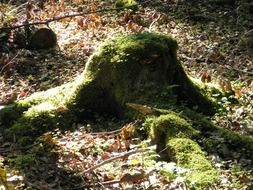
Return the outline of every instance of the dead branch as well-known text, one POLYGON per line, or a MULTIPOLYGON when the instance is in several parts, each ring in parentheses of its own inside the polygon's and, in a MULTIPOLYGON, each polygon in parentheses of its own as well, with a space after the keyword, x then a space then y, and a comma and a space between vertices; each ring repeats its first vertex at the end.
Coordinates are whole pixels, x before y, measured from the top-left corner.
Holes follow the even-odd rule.
MULTIPOLYGON (((118 184, 126 182, 131 182, 135 181, 136 177, 137 178, 136 174, 131 175, 127 174, 126 174, 119 180, 115 180, 100 182, 98 182, 90 184, 84 184, 80 186, 73 188, 73 190, 76 189, 91 188, 104 187, 109 185, 118 184), (124 176, 126 177, 124 180, 124 176)), ((143 179, 151 175, 155 170, 156 169, 153 169, 144 174, 144 172, 143 174, 144 170, 142 173, 139 174, 141 175, 140 178, 143 179)), ((137 175, 139 175, 138 173, 137 175)))
POLYGON ((102 166, 103 165, 107 164, 113 161, 118 159, 127 157, 133 154, 141 153, 146 152, 152 150, 151 148, 142 148, 144 149, 131 150, 133 151, 126 152, 116 156, 108 159, 88 169, 79 173, 79 175, 84 175, 82 174, 91 172, 96 169, 102 166))
POLYGON ((23 27, 27 26, 38 25, 44 24, 47 25, 51 22, 62 20, 68 18, 69 18, 91 14, 102 12, 117 11, 126 9, 130 9, 134 6, 125 6, 125 7, 102 9, 94 11, 88 11, 80 13, 71 14, 63 16, 58 17, 54 17, 54 18, 42 21, 33 22, 31 23, 27 23, 10 27, 4 27, 0 28, 0 32, 2 30, 12 30, 23 27))
POLYGON ((138 121, 139 120, 136 120, 132 122, 125 125, 121 128, 116 130, 110 131, 105 131, 99 132, 87 133, 90 135, 95 135, 93 136, 98 135, 109 135, 118 134, 126 127, 130 125, 134 126, 138 121))
POLYGON ((0 72, 0 76, 2 74, 5 69, 6 68, 12 63, 13 63, 14 60, 19 56, 20 52, 18 52, 8 63, 3 66, 0 72))
POLYGON ((73 188, 71 189, 73 190, 80 189, 93 188, 91 187, 95 188, 99 188, 98 187, 111 185, 121 183, 121 181, 119 180, 111 180, 113 181, 108 181, 92 184, 87 184, 83 185, 73 188))

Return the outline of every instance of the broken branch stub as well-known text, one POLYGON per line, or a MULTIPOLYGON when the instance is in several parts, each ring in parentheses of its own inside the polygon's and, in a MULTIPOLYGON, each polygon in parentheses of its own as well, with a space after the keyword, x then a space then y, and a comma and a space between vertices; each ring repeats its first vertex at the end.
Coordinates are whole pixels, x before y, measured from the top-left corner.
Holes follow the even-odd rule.
POLYGON ((40 28, 32 32, 31 36, 28 42, 28 48, 31 49, 47 49, 54 48, 56 46, 57 42, 57 37, 56 35, 51 29, 47 28, 40 28))

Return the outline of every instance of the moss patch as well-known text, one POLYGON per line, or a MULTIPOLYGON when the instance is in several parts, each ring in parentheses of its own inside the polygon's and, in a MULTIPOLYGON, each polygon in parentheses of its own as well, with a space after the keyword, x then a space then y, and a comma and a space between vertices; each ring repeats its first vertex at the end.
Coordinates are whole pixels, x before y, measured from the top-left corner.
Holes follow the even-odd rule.
POLYGON ((150 118, 146 120, 146 124, 145 125, 149 127, 151 138, 156 142, 161 141, 161 136, 165 135, 167 139, 168 138, 172 136, 173 137, 185 137, 190 138, 198 134, 198 131, 193 128, 190 123, 175 113, 170 113, 172 114, 162 115, 157 118, 150 118))
POLYGON ((212 166, 210 162, 206 158, 206 154, 203 152, 198 144, 192 140, 198 136, 200 132, 192 127, 191 123, 181 117, 176 113, 171 113, 166 115, 162 115, 158 117, 148 118, 144 125, 148 128, 151 138, 157 143, 160 148, 158 149, 164 149, 166 146, 169 159, 176 163, 181 167, 188 169, 190 169, 190 172, 187 172, 185 177, 189 184, 196 189, 202 189, 208 186, 217 181, 217 172, 212 166))
POLYGON ((194 189, 202 189, 209 186, 217 181, 218 176, 218 172, 214 169, 209 161, 205 158, 205 154, 197 143, 187 138, 171 138, 167 143, 168 150, 168 154, 173 161, 175 162, 181 167, 185 168, 190 169, 190 173, 186 174, 186 178, 194 189))
MULTIPOLYGON (((230 155, 223 155, 223 154, 220 156, 227 157, 227 156, 234 157, 231 155, 235 152, 239 153, 244 157, 248 159, 253 160, 253 138, 250 136, 243 135, 229 130, 227 129, 221 128, 215 125, 205 117, 201 114, 195 112, 185 107, 180 109, 181 113, 181 117, 186 118, 187 118, 192 121, 193 127, 198 130, 199 130, 200 134, 196 140, 198 140, 205 149, 207 151, 211 153, 219 153, 220 149, 224 146, 226 146, 230 151, 230 155)), ((250 163, 253 164, 253 162, 250 163)))

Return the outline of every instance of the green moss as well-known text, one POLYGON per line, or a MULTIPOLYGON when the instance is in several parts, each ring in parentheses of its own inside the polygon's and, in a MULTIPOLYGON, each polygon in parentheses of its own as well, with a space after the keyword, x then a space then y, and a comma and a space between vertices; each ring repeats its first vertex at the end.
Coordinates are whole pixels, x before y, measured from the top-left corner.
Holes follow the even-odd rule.
POLYGON ((21 106, 15 103, 15 104, 8 105, 1 109, 0 112, 0 125, 10 125, 18 118, 22 115, 22 112, 28 109, 28 107, 27 105, 21 106))
POLYGON ((31 167, 33 164, 34 166, 35 160, 35 155, 31 153, 31 154, 22 155, 18 155, 16 158, 12 160, 12 162, 17 169, 23 169, 31 167))
POLYGON ((71 123, 75 120, 75 116, 70 113, 71 112, 66 112, 59 107, 55 107, 47 102, 43 102, 43 103, 33 106, 26 111, 24 111, 22 115, 15 121, 11 127, 6 129, 4 135, 5 133, 5 139, 10 140, 16 139, 16 140, 20 146, 24 146, 29 144, 33 142, 39 135, 47 131, 58 127, 62 129, 71 126, 71 123))
POLYGON ((172 114, 162 115, 156 118, 149 118, 147 119, 145 124, 144 125, 148 127, 150 132, 149 133, 152 139, 156 142, 161 141, 161 139, 165 139, 160 137, 165 137, 168 139, 172 137, 174 138, 177 137, 186 137, 190 138, 197 135, 198 131, 191 126, 191 124, 184 119, 180 117, 175 113, 170 113, 172 114))
MULTIPOLYGON (((125 112, 125 102, 133 102, 139 103, 152 102, 157 105, 167 105, 161 108, 169 108, 169 100, 173 100, 174 103, 182 99, 199 105, 205 112, 209 112, 212 108, 210 103, 198 90, 191 82, 184 72, 182 67, 177 59, 176 53, 178 46, 176 41, 172 38, 163 34, 153 33, 137 33, 130 35, 121 35, 105 41, 89 59, 84 71, 75 81, 43 92, 36 93, 32 95, 24 100, 16 102, 14 108, 1 110, 0 114, 6 115, 14 110, 13 118, 15 122, 8 123, 11 127, 7 130, 6 137, 11 138, 15 136, 17 140, 19 136, 33 135, 35 137, 48 130, 58 127, 63 128, 71 122, 77 122, 97 113, 107 113, 121 117, 125 112)), ((178 117, 170 116, 168 124, 176 126, 180 123, 179 128, 173 127, 167 130, 179 130, 171 133, 190 135, 187 131, 190 127, 178 117), (186 132, 181 132, 181 128, 185 128, 186 132)))
POLYGON ((74 82, 68 83, 60 86, 58 87, 53 88, 46 91, 38 92, 33 94, 29 97, 24 100, 18 101, 17 104, 21 106, 31 107, 31 106, 40 104, 41 103, 45 103, 45 102, 52 105, 53 106, 61 105, 62 104, 66 104, 72 97, 75 93, 76 89, 78 85, 78 81, 76 81, 74 82))
POLYGON ((185 168, 190 169, 190 171, 187 175, 186 178, 194 189, 203 189, 211 185, 217 181, 217 172, 212 166, 210 162, 205 158, 205 154, 197 143, 187 138, 171 138, 167 143, 169 157, 180 166, 185 168))
POLYGON ((109 40, 105 41, 90 58, 86 66, 83 76, 90 81, 85 89, 80 89, 80 99, 78 99, 77 104, 89 110, 95 110, 98 112, 106 112, 121 115, 116 112, 123 112, 123 108, 126 101, 147 101, 154 97, 154 94, 159 94, 162 88, 173 80, 168 72, 175 70, 177 66, 176 57, 177 42, 170 37, 161 34, 143 33, 137 33, 137 34, 126 36, 121 35, 109 40), (84 100, 88 97, 94 97, 98 102, 89 103, 84 100), (99 102, 102 96, 103 98, 102 102, 99 102), (165 64, 163 60, 167 61, 165 64))
POLYGON ((134 0, 116 0, 115 2, 115 6, 118 8, 129 7, 133 10, 135 11, 138 10, 138 3, 134 0))
MULTIPOLYGON (((170 114, 162 115, 158 117, 154 117, 148 118, 144 124, 148 129, 149 133, 152 138, 158 145, 162 149, 167 148, 168 156, 171 161, 175 162, 179 166, 190 170, 183 175, 193 189, 203 189, 207 187, 213 183, 217 181, 217 171, 213 168, 211 164, 206 158, 206 154, 203 152, 198 144, 192 140, 199 137, 200 132, 192 126, 190 122, 183 118, 180 114, 174 113, 170 111, 170 114)), ((168 174, 170 179, 171 175, 172 174, 168 174)))
POLYGON ((185 118, 187 118, 191 120, 194 128, 200 131, 200 136, 199 134, 198 140, 205 149, 211 153, 217 153, 217 152, 221 146, 225 144, 231 152, 237 152, 244 155, 245 157, 250 159, 253 160, 253 138, 250 136, 243 135, 233 131, 231 131, 227 129, 221 128, 215 125, 205 117, 201 114, 195 112, 185 107, 180 109, 182 112, 181 116, 185 118))

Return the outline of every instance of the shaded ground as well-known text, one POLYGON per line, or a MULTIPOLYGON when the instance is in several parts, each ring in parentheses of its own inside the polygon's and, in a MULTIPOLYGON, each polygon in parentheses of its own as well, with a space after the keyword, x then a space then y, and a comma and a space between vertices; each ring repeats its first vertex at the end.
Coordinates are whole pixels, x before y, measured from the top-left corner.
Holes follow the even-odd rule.
MULTIPOLYGON (((130 33, 140 31, 157 31, 171 34, 179 41, 179 58, 187 71, 191 76, 199 78, 207 71, 212 77, 211 82, 225 88, 223 81, 230 84, 235 93, 234 97, 222 99, 221 104, 226 104, 228 110, 224 110, 212 119, 220 126, 249 135, 253 134, 253 117, 252 106, 253 86, 252 77, 253 73, 252 54, 243 46, 238 45, 241 37, 251 26, 247 23, 242 25, 239 19, 240 14, 237 4, 214 5, 206 1, 196 1, 177 3, 173 1, 155 1, 141 1, 142 7, 135 13, 124 11, 109 13, 100 13, 51 23, 50 27, 57 33, 59 48, 55 51, 43 52, 31 52, 27 50, 19 50, 11 52, 10 57, 14 58, 10 67, 3 69, 5 65, 0 65, 0 106, 25 97, 36 91, 45 90, 72 80, 76 76, 82 72, 87 58, 100 41, 117 33, 130 33), (232 101, 235 97, 239 101, 232 101)), ((43 148, 53 146, 55 156, 50 156, 40 150, 36 156, 40 158, 34 165, 33 170, 28 169, 30 175, 26 176, 26 181, 20 180, 20 189, 25 189, 24 184, 31 189, 55 189, 64 187, 64 189, 83 189, 85 185, 92 185, 88 182, 95 182, 96 186, 100 181, 123 180, 124 174, 130 174, 128 168, 140 171, 147 170, 140 160, 143 156, 139 155, 139 159, 129 159, 106 165, 93 175, 76 176, 74 175, 105 159, 111 157, 115 154, 126 150, 126 143, 121 140, 114 140, 120 137, 120 131, 111 136, 103 134, 90 134, 85 130, 67 131, 64 135, 57 131, 45 136, 43 148), (126 161, 136 160, 135 168, 130 164, 125 166, 126 161), (110 170, 114 170, 115 175, 111 176, 110 170), (105 147, 103 142, 111 142, 105 147), (116 172, 122 167, 121 174, 116 172), (85 184, 80 182, 85 180, 85 184), (38 174, 45 173, 45 175, 38 174)), ((213 161, 216 167, 222 169, 220 184, 215 184, 221 189, 232 188, 234 181, 246 189, 252 187, 251 170, 240 171, 232 160, 223 161, 213 155, 213 161)), ((128 180, 121 188, 118 182, 114 184, 115 189, 130 187, 149 187, 150 183, 155 181, 161 185, 156 188, 179 188, 179 186, 187 188, 183 182, 175 181, 168 183, 160 174, 151 172, 147 175, 140 174, 140 179, 128 180)), ((96 10, 108 4, 97 3, 77 4, 73 7, 69 6, 64 7, 66 13, 93 6, 96 10)), ((0 152, 4 157, 7 151, 8 157, 15 157, 15 145, 1 143, 0 152)), ((18 172, 10 171, 10 176, 19 176, 18 172)), ((17 10, 22 19, 23 7, 17 10)), ((49 4, 42 14, 53 8, 49 4)), ((102 121, 110 126, 114 121, 102 121)), ((111 128, 120 128, 123 124, 119 124, 111 128)), ((83 124, 93 129, 93 124, 83 124)), ((62 14, 56 11, 55 15, 62 14)), ((149 142, 144 145, 150 146, 149 142)))

